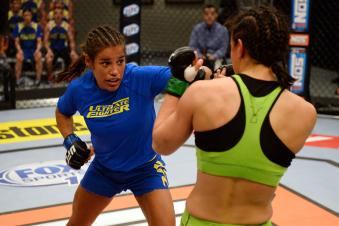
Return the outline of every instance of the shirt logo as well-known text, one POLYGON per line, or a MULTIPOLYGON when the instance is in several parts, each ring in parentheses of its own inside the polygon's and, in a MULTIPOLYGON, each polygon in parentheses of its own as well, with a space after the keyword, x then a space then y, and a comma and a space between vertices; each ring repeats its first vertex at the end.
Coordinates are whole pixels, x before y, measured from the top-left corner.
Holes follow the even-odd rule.
POLYGON ((91 106, 89 107, 89 111, 87 115, 87 118, 97 118, 108 117, 117 114, 122 113, 125 111, 129 111, 129 97, 125 97, 127 98, 124 98, 112 103, 112 105, 103 105, 91 106))

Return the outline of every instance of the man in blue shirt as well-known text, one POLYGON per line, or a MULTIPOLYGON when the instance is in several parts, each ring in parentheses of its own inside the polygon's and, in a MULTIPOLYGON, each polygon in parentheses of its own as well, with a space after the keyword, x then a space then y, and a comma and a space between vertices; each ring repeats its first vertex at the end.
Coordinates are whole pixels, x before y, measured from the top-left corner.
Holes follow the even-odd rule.
POLYGON ((10 5, 10 9, 8 13, 8 20, 10 32, 13 32, 15 28, 18 23, 23 21, 21 6, 21 1, 19 0, 12 0, 10 5))
POLYGON ((40 23, 43 28, 46 22, 45 3, 45 1, 41 0, 22 0, 22 9, 29 9, 32 13, 32 21, 37 22, 35 23, 40 23))
POLYGON ((42 46, 42 30, 40 26, 36 23, 32 21, 32 13, 30 9, 23 9, 23 22, 17 24, 13 33, 13 37, 15 38, 15 45, 17 50, 16 59, 16 64, 15 68, 17 85, 20 85, 22 82, 21 76, 22 72, 22 67, 24 60, 35 61, 36 75, 35 85, 39 87, 42 73, 42 56, 40 51, 42 46))
POLYGON ((229 43, 229 36, 228 31, 225 26, 222 25, 216 21, 218 16, 217 8, 213 5, 205 5, 203 8, 203 19, 204 21, 195 25, 191 33, 189 42, 189 46, 196 50, 199 56, 204 59, 204 65, 208 66, 212 70, 219 68, 222 64, 226 56, 227 50, 229 43))
POLYGON ((74 63, 78 57, 75 48, 76 48, 73 33, 69 23, 63 20, 63 9, 57 7, 54 11, 54 16, 53 20, 49 21, 45 28, 44 37, 44 44, 47 51, 46 58, 48 78, 50 80, 54 79, 53 71, 53 67, 55 64, 57 59, 61 57, 64 61, 66 67, 71 63, 74 63))
POLYGON ((16 51, 14 38, 12 34, 14 31, 17 24, 23 21, 21 5, 21 0, 11 0, 10 3, 10 9, 8 12, 8 24, 10 33, 9 38, 9 44, 8 48, 6 52, 8 57, 15 57, 16 51))

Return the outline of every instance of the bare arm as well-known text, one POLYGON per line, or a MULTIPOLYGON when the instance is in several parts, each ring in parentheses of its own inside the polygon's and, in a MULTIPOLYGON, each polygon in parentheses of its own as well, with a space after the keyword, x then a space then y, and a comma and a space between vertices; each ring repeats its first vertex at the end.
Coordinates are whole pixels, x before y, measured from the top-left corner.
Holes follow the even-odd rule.
POLYGON ((20 40, 17 36, 17 38, 15 38, 15 46, 18 52, 22 51, 22 49, 20 44, 20 40))
POLYGON ((68 6, 68 11, 70 20, 71 19, 73 18, 73 4, 72 0, 70 0, 68 6))
POLYGON ((37 46, 36 51, 40 51, 42 47, 42 39, 41 38, 37 38, 37 46))
POLYGON ((226 57, 228 45, 229 43, 229 37, 227 29, 224 29, 223 31, 223 35, 224 41, 219 44, 219 48, 217 50, 213 55, 214 55, 215 59, 218 59, 226 57))
POLYGON ((295 123, 294 125, 291 125, 292 129, 292 131, 296 133, 292 138, 291 146, 291 150, 295 152, 296 151, 300 151, 304 145, 308 137, 309 137, 313 130, 316 123, 317 117, 317 113, 314 107, 311 103, 310 103, 303 100, 299 104, 300 107, 297 109, 300 110, 296 112, 295 123))
MULTIPOLYGON (((165 95, 165 99, 161 107, 156 119, 153 130, 153 141, 152 145, 154 150, 159 153, 164 155, 168 155, 172 153, 184 143, 188 139, 191 134, 193 129, 192 125, 194 105, 195 88, 194 87, 189 87, 181 98, 167 94, 165 95)), ((194 68, 197 72, 204 62, 202 60, 197 60, 194 64, 194 68)), ((209 79, 210 77, 210 71, 204 75, 209 79), (208 76, 205 75, 209 74, 208 76)))
POLYGON ((277 101, 276 105, 272 109, 270 116, 270 121, 273 129, 276 134, 279 138, 292 152, 296 153, 300 151, 304 145, 307 138, 308 138, 312 131, 316 122, 317 114, 314 106, 295 94, 289 91, 284 91, 281 96, 277 101))
POLYGON ((73 117, 71 116, 67 116, 63 114, 56 108, 55 114, 57 125, 58 128, 60 132, 64 138, 73 133, 74 128, 73 125, 73 117))
POLYGON ((47 24, 44 30, 44 45, 46 49, 46 50, 50 50, 49 43, 49 36, 50 30, 48 25, 47 24))
POLYGON ((39 7, 39 11, 41 16, 40 22, 41 21, 42 26, 46 26, 45 25, 47 21, 47 16, 45 10, 45 2, 43 1, 42 0, 39 7))
MULTIPOLYGON (((58 128, 63 137, 65 138, 69 135, 73 133, 74 129, 73 124, 73 116, 67 116, 63 114, 56 108, 55 114, 57 125, 58 128)), ((94 153, 95 152, 93 146, 89 146, 90 153, 88 158, 86 162, 89 160, 94 153)))
POLYGON ((196 27, 194 27, 191 33, 189 43, 188 45, 192 48, 197 51, 199 57, 202 57, 202 54, 201 49, 197 48, 199 47, 198 40, 199 35, 197 34, 196 27))
POLYGON ((193 86, 188 89, 180 99, 177 97, 167 94, 156 119, 155 124, 153 130, 153 146, 154 150, 160 154, 164 155, 168 155, 174 152, 188 139, 191 134, 193 130, 192 122, 195 108, 196 104, 196 87, 193 86))
MULTIPOLYGON (((70 50, 75 52, 76 47, 75 42, 74 36, 73 33, 71 29, 68 29, 67 33, 68 35, 70 50)), ((70 25, 69 26, 70 28, 70 25)))

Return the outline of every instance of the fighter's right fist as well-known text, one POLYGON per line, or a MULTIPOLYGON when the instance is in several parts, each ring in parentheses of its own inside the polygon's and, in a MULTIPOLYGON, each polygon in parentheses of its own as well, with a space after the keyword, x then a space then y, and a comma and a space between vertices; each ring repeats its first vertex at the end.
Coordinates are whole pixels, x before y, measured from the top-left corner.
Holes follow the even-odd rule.
POLYGON ((188 47, 182 47, 175 50, 170 56, 168 62, 169 67, 171 68, 172 76, 170 79, 166 88, 167 93, 176 96, 180 97, 185 91, 188 86, 194 81, 204 79, 205 73, 203 69, 195 68, 194 64, 196 59, 196 56, 192 48, 188 47))
POLYGON ((81 140, 78 136, 74 134, 69 134, 64 140, 64 146, 66 149, 66 162, 71 168, 75 169, 79 169, 87 162, 91 155, 91 152, 87 146, 87 144, 81 140))
POLYGON ((168 60, 168 65, 169 65, 171 69, 172 75, 173 76, 178 79, 184 81, 186 81, 184 75, 185 70, 188 66, 192 65, 196 57, 194 52, 192 48, 188 47, 183 47, 176 49, 170 56, 168 60))

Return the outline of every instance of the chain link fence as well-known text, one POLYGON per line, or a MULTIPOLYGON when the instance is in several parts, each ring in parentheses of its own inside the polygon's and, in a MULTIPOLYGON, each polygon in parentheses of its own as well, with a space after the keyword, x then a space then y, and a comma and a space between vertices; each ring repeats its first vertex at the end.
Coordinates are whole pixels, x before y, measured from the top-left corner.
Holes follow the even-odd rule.
MULTIPOLYGON (((169 54, 178 47, 187 45, 189 40, 190 34, 194 25, 202 21, 202 8, 204 4, 213 4, 219 7, 220 17, 220 21, 224 23, 224 20, 238 9, 255 5, 268 4, 273 5, 286 14, 287 18, 291 17, 291 1, 278 0, 197 0, 196 3, 182 3, 186 1, 176 1, 176 3, 170 3, 165 0, 154 0, 149 4, 143 4, 141 12, 141 65, 166 65, 169 54)), ((311 28, 310 33, 311 37, 310 54, 311 77, 310 78, 310 91, 311 101, 317 106, 319 111, 339 114, 339 95, 334 93, 339 85, 339 49, 338 45, 339 35, 339 21, 336 17, 339 11, 339 1, 330 1, 312 0, 311 9, 311 28)), ((113 0, 83 0, 74 2, 75 39, 80 54, 79 46, 85 39, 88 31, 94 27, 101 24, 109 24, 118 29, 120 24, 120 4, 114 4, 113 0)))
MULTIPOLYGON (((310 36, 311 40, 310 45, 310 92, 311 100, 317 108, 319 113, 339 114, 339 94, 338 90, 339 84, 339 22, 338 18, 339 6, 339 1, 330 1, 312 0, 310 10, 311 17, 310 18, 310 36)), ((290 1, 280 0, 276 0, 272 2, 276 7, 290 17, 292 8, 291 7, 290 1)))
MULTIPOLYGON (((188 44, 190 33, 194 25, 202 20, 202 8, 204 4, 213 4, 219 7, 222 19, 222 22, 238 9, 244 8, 255 5, 260 5, 265 4, 274 5, 290 19, 292 10, 291 1, 279 0, 242 0, 234 1, 230 0, 226 1, 219 0, 209 1, 195 1, 198 3, 169 3, 165 0, 157 0, 150 4, 146 4, 142 6, 141 17, 141 65, 166 65, 169 54, 176 48, 188 44)), ((339 1, 330 1, 312 0, 311 9, 311 22, 310 35, 311 39, 309 61, 311 70, 310 79, 310 94, 311 100, 317 107, 320 112, 326 112, 338 114, 339 100, 339 95, 335 94, 339 81, 339 49, 338 45, 339 35, 339 21, 336 17, 339 10, 339 1)), ((114 5, 112 1, 108 0, 99 0, 94 2, 89 0, 83 0, 81 1, 75 1, 75 12, 77 36, 78 43, 85 36, 87 31, 91 28, 99 24, 106 23, 112 24, 119 29, 119 15, 120 5, 114 5)))
POLYGON ((331 110, 339 111, 339 94, 338 90, 339 84, 339 23, 338 17, 339 7, 339 1, 326 1, 314 0, 311 10, 312 19, 311 20, 312 25, 311 30, 311 80, 310 87, 311 95, 319 110, 328 111, 333 111, 331 110))

